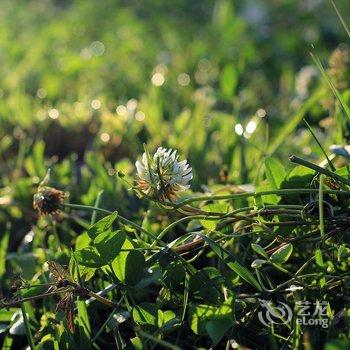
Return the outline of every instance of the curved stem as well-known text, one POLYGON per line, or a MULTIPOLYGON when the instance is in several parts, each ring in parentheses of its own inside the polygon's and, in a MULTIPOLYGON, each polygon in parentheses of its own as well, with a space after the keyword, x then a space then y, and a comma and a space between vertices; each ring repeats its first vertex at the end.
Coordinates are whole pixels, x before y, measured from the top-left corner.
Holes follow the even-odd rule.
POLYGON ((337 174, 336 173, 325 168, 323 168, 304 159, 298 157, 294 155, 293 155, 289 158, 291 162, 292 162, 308 168, 313 170, 321 174, 323 174, 330 177, 335 179, 344 184, 350 186, 350 180, 337 174))
MULTIPOLYGON (((135 229, 139 230, 149 236, 161 246, 166 249, 170 249, 168 245, 156 236, 150 232, 146 230, 140 226, 136 224, 122 216, 118 214, 118 217, 119 221, 129 225, 130 226, 135 228, 135 229)), ((108 210, 92 206, 81 205, 75 204, 64 203, 63 206, 69 208, 73 208, 75 209, 99 211, 102 212, 106 214, 110 214, 113 212, 108 210)), ((190 272, 193 273, 194 269, 188 262, 179 255, 176 251, 172 250, 173 254, 183 262, 187 267, 190 272)))
MULTIPOLYGON (((274 194, 277 195, 307 194, 318 193, 319 189, 296 188, 298 189, 288 189, 272 190, 257 192, 248 192, 236 193, 228 195, 212 195, 200 196, 189 198, 177 203, 162 203, 175 209, 179 208, 185 205, 190 203, 211 200, 230 200, 246 198, 258 196, 265 196, 274 194)), ((350 196, 350 191, 342 190, 324 190, 324 193, 330 194, 341 195, 346 195, 350 196)))
MULTIPOLYGON (((107 214, 112 214, 113 212, 112 211, 97 207, 93 206, 74 204, 68 203, 64 203, 63 206, 69 208, 85 210, 91 210, 95 212, 99 211, 99 212, 107 214)), ((122 216, 118 213, 117 220, 118 220, 123 223, 129 225, 142 232, 154 238, 156 237, 151 233, 140 226, 122 216)))

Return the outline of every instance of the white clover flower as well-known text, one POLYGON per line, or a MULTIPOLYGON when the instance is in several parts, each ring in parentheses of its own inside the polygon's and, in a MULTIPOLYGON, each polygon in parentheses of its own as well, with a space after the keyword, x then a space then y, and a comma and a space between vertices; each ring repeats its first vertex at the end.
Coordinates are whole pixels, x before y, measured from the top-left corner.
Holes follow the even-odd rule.
POLYGON ((189 165, 186 159, 179 162, 177 152, 176 150, 159 147, 153 157, 153 158, 146 153, 143 153, 141 161, 137 161, 135 164, 137 171, 138 178, 137 182, 139 189, 150 197, 157 198, 161 200, 172 199, 176 197, 176 193, 187 189, 190 187, 189 183, 192 178, 192 169, 189 165))

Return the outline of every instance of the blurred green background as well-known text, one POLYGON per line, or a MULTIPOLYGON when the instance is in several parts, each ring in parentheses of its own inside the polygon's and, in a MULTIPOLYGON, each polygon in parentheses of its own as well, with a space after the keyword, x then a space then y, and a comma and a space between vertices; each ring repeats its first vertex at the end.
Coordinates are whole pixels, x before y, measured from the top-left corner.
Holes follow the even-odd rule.
MULTIPOLYGON (((11 221, 13 231, 26 231, 33 219, 31 199, 37 185, 49 166, 53 169, 52 184, 71 193, 71 200, 91 205, 101 189, 105 190, 104 206, 135 212, 137 207, 135 198, 116 178, 116 170, 122 170, 131 178, 134 173, 133 163, 142 152, 142 144, 147 143, 150 150, 160 146, 177 148, 182 157, 187 157, 194 170, 193 189, 206 190, 214 183, 258 183, 263 175, 258 168, 265 155, 275 154, 283 160, 293 151, 317 158, 321 151, 312 145, 311 135, 299 126, 303 116, 307 116, 324 144, 345 142, 342 130, 327 134, 326 130, 338 127, 326 122, 328 117, 339 114, 327 86, 322 82, 309 53, 312 44, 327 69, 329 56, 347 37, 330 1, 316 0, 292 1, 285 0, 245 1, 215 0, 194 1, 176 0, 172 1, 64 0, 2 0, 0 6, 0 221, 2 230, 11 221)), ((350 9, 349 0, 336 2, 346 19, 350 9)))

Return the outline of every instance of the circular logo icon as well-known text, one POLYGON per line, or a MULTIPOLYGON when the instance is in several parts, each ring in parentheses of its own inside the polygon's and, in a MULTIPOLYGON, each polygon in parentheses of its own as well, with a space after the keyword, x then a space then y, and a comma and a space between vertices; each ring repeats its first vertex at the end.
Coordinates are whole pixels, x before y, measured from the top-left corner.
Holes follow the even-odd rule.
POLYGON ((266 326, 270 326, 273 324, 285 324, 290 323, 293 317, 293 313, 291 308, 286 304, 279 301, 277 305, 270 301, 264 300, 260 300, 261 305, 264 309, 258 313, 258 317, 261 323, 266 326))

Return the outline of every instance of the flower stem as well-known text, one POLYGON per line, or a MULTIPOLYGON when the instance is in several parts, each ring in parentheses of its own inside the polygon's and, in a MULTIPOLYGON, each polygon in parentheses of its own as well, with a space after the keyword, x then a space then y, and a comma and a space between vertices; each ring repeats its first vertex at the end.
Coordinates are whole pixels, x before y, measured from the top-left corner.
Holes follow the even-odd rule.
MULTIPOLYGON (((68 203, 64 203, 63 206, 69 208, 85 210, 91 210, 95 212, 99 211, 100 212, 107 214, 112 214, 112 211, 97 207, 93 206, 74 204, 68 203)), ((122 216, 118 214, 118 215, 117 219, 121 222, 125 224, 129 225, 142 232, 152 237, 156 237, 154 235, 146 230, 140 226, 122 216)))
MULTIPOLYGON (((274 194, 277 195, 288 195, 318 193, 319 189, 303 188, 299 188, 295 189, 288 189, 272 190, 257 192, 248 192, 236 193, 228 195, 212 195, 200 196, 189 198, 177 203, 163 203, 176 209, 190 203, 197 202, 212 200, 232 200, 252 197, 261 196, 265 196, 274 194)), ((324 193, 330 194, 341 195, 350 195, 350 191, 342 190, 324 190, 324 193)), ((343 181, 345 179, 341 177, 343 181)), ((326 170, 321 168, 319 169, 326 170)))
MULTIPOLYGON (((170 249, 168 245, 156 236, 150 232, 138 225, 118 214, 118 217, 119 221, 124 223, 138 230, 139 230, 147 235, 157 242, 160 246, 166 249, 170 249)), ((92 206, 81 205, 77 204, 64 203, 62 206, 69 208, 79 209, 84 210, 89 210, 98 211, 102 212, 106 214, 111 214, 112 212, 108 210, 92 206)), ((194 268, 174 250, 172 250, 173 254, 185 264, 190 272, 194 274, 194 268)))
POLYGON ((350 180, 347 179, 337 174, 336 173, 325 168, 323 168, 306 160, 305 160, 294 155, 293 155, 289 158, 291 162, 292 162, 303 166, 316 171, 321 174, 323 174, 330 177, 335 179, 342 183, 347 185, 350 186, 350 180))
POLYGON ((24 302, 21 302, 21 308, 23 319, 24 324, 27 337, 30 349, 33 350, 35 350, 35 346, 34 341, 30 327, 29 321, 27 316, 26 309, 24 302))
POLYGON ((116 305, 115 303, 101 296, 100 295, 89 290, 88 292, 88 296, 95 299, 101 303, 111 307, 115 307, 116 305))
POLYGON ((323 188, 324 180, 324 176, 325 175, 321 174, 319 180, 319 227, 321 236, 322 238, 325 234, 324 215, 324 206, 323 202, 324 198, 323 193, 324 189, 323 188))
MULTIPOLYGON (((150 237, 159 244, 163 247, 168 248, 168 247, 165 243, 152 233, 146 230, 137 224, 129 220, 122 216, 118 214, 117 220, 134 228, 142 232, 150 237)), ((104 209, 97 207, 84 205, 65 203, 64 202, 63 206, 69 208, 77 209, 86 210, 98 211, 106 214, 110 214, 113 212, 112 211, 104 209)))

